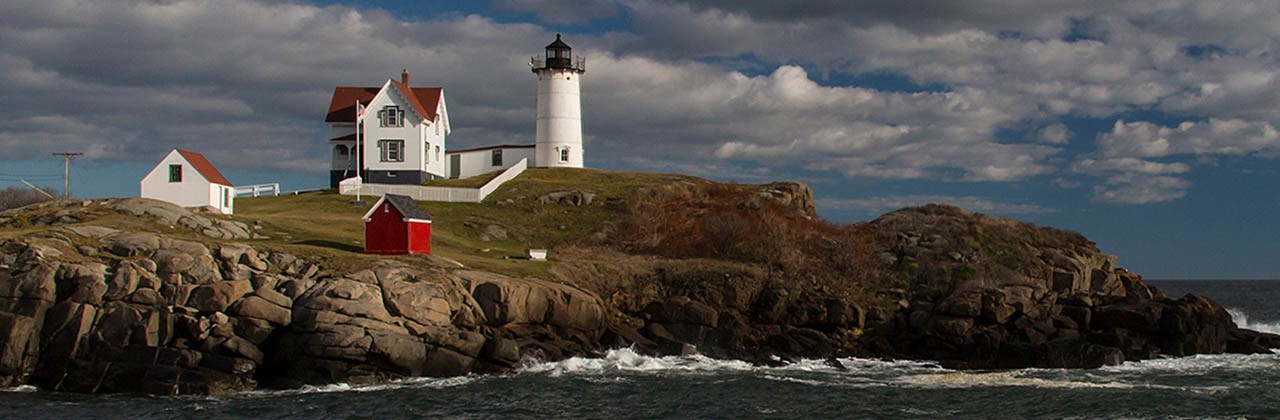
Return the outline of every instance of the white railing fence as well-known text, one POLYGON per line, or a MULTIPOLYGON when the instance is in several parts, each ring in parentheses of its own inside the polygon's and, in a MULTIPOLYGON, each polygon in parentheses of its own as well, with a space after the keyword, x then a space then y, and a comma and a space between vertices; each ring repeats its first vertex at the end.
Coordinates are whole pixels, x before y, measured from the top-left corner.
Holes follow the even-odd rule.
POLYGON ((278 183, 270 183, 266 184, 261 184, 246 186, 239 186, 235 187, 235 191, 236 197, 242 197, 246 196, 257 197, 264 195, 269 195, 276 196, 280 195, 280 188, 278 183))
POLYGON ((343 195, 365 195, 376 197, 389 193, 407 196, 419 201, 464 202, 473 203, 480 203, 504 183, 521 174, 528 166, 527 158, 521 160, 479 188, 436 187, 416 185, 380 184, 361 183, 355 178, 349 178, 339 182, 339 193, 343 195))

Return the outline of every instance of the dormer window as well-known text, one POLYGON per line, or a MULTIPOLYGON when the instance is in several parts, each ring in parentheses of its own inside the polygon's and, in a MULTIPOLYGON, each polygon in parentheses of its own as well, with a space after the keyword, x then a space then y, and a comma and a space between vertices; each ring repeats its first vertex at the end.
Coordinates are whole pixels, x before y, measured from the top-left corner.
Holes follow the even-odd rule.
POLYGON ((401 127, 404 125, 405 111, 395 106, 388 106, 380 110, 378 115, 382 127, 401 127))

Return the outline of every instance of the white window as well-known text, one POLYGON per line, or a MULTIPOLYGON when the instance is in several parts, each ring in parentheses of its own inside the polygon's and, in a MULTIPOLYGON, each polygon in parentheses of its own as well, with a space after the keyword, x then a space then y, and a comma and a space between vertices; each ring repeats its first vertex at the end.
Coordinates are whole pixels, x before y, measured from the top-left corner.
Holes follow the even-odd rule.
POLYGON ((179 165, 169 165, 169 183, 182 183, 182 165, 178 164, 179 165))
POLYGON ((439 160, 441 159, 440 154, 441 156, 441 149, 439 145, 435 146, 435 151, 436 159, 439 160))
POLYGON ((424 162, 425 163, 429 163, 430 161, 430 155, 429 151, 431 150, 431 146, 430 142, 426 142, 424 143, 425 145, 423 150, 424 162))
POLYGON ((404 140, 379 140, 378 144, 381 154, 381 162, 402 162, 404 159, 403 151, 404 151, 404 140))
POLYGON ((403 126, 405 115, 404 111, 395 106, 386 106, 379 113, 380 125, 384 127, 399 127, 403 126))
POLYGON ((560 151, 560 161, 563 162, 569 162, 569 149, 567 148, 561 148, 560 151))

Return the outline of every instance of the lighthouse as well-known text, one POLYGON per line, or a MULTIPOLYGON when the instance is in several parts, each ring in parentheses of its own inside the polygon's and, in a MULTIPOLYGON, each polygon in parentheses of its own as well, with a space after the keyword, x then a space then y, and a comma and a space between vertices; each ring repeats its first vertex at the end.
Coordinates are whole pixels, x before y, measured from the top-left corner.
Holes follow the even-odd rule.
POLYGON ((580 58, 576 60, 571 56, 571 47, 557 35, 555 41, 546 46, 545 57, 533 57, 530 64, 537 79, 537 105, 534 167, 563 167, 580 168, 584 166, 583 157, 580 90, 579 79, 585 72, 585 60, 580 58))

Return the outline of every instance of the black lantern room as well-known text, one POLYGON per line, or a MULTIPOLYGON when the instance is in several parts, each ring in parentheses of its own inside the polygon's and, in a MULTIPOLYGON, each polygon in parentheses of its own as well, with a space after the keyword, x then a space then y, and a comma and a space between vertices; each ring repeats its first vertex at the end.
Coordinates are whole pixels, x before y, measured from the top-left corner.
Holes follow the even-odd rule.
POLYGON ((548 45, 546 48, 545 64, 547 68, 573 68, 571 57, 571 47, 561 40, 560 34, 557 34, 555 41, 548 45))

